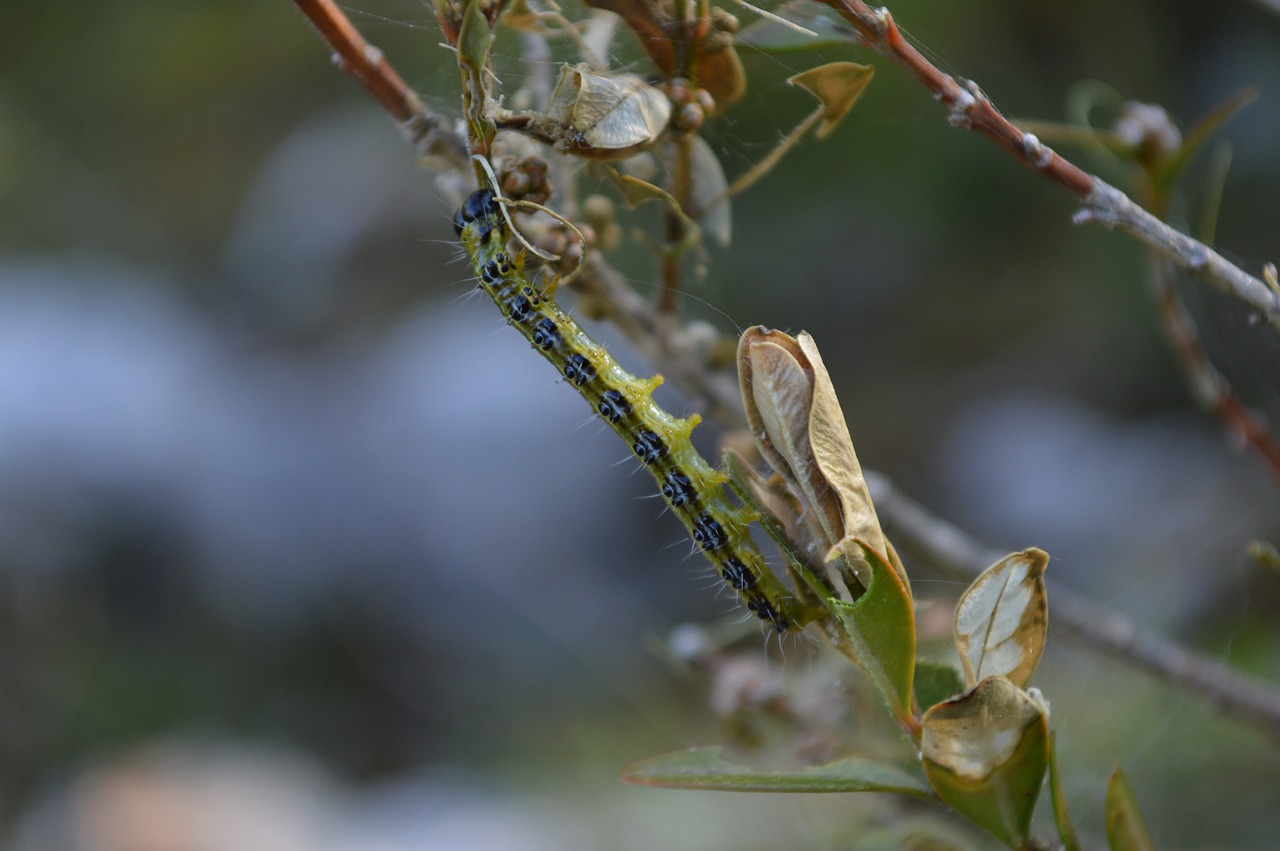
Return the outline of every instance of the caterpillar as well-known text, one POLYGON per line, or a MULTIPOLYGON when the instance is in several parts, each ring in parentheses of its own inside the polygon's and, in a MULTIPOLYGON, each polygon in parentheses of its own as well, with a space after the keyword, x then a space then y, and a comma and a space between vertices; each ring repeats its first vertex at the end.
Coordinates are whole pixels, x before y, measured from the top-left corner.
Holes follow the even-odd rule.
POLYGON ((725 475, 711 467, 693 448, 689 437, 701 418, 696 414, 681 419, 667 412, 652 399, 652 392, 663 382, 660 374, 643 381, 625 370, 540 288, 531 283, 524 271, 525 252, 508 253, 507 244, 510 234, 494 191, 485 188, 472 193, 457 211, 453 223, 479 283, 506 318, 594 409, 603 421, 629 445, 635 455, 654 477, 667 504, 680 519, 700 551, 712 562, 723 581, 734 590, 749 610, 780 633, 805 624, 810 618, 805 607, 789 594, 765 563, 749 532, 750 514, 730 502, 724 489, 725 475))

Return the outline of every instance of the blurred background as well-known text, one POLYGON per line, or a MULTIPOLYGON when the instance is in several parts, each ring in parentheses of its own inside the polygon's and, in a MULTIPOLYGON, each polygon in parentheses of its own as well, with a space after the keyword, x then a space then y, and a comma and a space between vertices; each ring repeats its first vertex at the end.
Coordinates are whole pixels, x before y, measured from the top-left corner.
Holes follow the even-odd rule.
MULTIPOLYGON (((509 849, 843 847, 894 822, 885 800, 683 793, 627 787, 615 778, 630 759, 727 737, 726 707, 658 648, 674 625, 738 616, 617 442, 472 288, 449 227, 453 204, 289 2, 6 3, 0 13, 0 846, 16 849, 509 849)), ((734 245, 711 253, 688 308, 728 333, 755 322, 815 335, 837 385, 862 462, 995 547, 1049 550, 1052 577, 1149 628, 1274 682, 1280 679, 1280 575, 1246 557, 1247 542, 1279 536, 1277 477, 1192 404, 1145 292, 1146 261, 1137 243, 1100 229, 1071 227, 1072 199, 973 135, 948 129, 942 109, 891 65, 861 51, 837 49, 776 57, 744 51, 750 94, 706 134, 731 178, 760 158, 812 105, 784 79, 824 59, 872 61, 879 71, 863 100, 832 139, 807 143, 734 206, 734 245)), ((1260 96, 1224 130, 1233 152, 1218 228, 1220 250, 1252 270, 1277 255, 1276 199, 1280 197, 1280 17, 1259 3, 946 3, 895 2, 894 16, 947 69, 974 79, 1012 116, 1060 120, 1073 85, 1097 78, 1127 97, 1164 105, 1185 127, 1250 83, 1260 96)), ((1265 847, 1274 842, 1280 758, 1273 743, 1123 665, 1053 638, 1036 682, 1052 702, 1069 795, 1081 831, 1099 838, 1107 773, 1120 760, 1161 847, 1265 847)), ((457 76, 429 8, 413 0, 363 0, 346 11, 435 110, 457 114, 457 76)), ((1186 296, 1219 363, 1259 412, 1280 422, 1280 350, 1274 332, 1191 284, 1186 296)), ((779 676, 784 657, 809 671, 804 645, 760 647, 758 677, 779 676)), ((655 278, 653 257, 634 247, 616 261, 643 292, 655 278)), ((1205 197, 1206 168, 1192 168, 1177 214, 1194 222, 1205 197)), ((1113 161, 1064 147, 1066 155, 1124 188, 1131 177, 1113 161)), ((598 333, 635 373, 652 371, 605 327, 598 333)), ((962 587, 924 575, 916 594, 945 601, 962 587)), ((645 70, 631 44, 619 44, 632 68, 645 70)))

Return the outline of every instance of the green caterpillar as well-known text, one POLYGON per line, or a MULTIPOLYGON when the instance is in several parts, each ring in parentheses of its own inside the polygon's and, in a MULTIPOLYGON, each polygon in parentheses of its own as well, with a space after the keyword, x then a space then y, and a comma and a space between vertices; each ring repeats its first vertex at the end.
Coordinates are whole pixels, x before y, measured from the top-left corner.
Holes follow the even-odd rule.
POLYGON ((484 188, 471 194, 455 214, 454 224, 480 285, 508 320, 549 361, 628 445, 657 481, 667 503, 683 523, 694 541, 752 613, 781 633, 807 622, 806 609, 792 596, 766 566, 762 555, 749 536, 749 513, 731 504, 724 490, 725 476, 711 467, 693 448, 689 436, 701 417, 676 418, 653 401, 651 392, 662 383, 661 375, 642 381, 622 368, 613 357, 524 275, 524 252, 509 254, 506 246, 510 235, 494 192, 484 188))

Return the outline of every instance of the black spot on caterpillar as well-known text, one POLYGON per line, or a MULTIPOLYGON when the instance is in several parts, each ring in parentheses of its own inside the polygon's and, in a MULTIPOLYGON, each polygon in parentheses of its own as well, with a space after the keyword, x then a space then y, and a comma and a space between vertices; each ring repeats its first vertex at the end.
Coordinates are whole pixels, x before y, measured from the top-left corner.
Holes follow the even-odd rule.
POLYGON ((674 507, 685 506, 697 498, 691 480, 678 470, 673 470, 661 481, 661 491, 666 500, 674 507))
POLYGON ((570 317, 528 280, 524 272, 524 253, 507 254, 508 230, 492 190, 475 191, 458 210, 453 221, 480 285, 512 324, 570 383, 629 446, 655 478, 667 502, 701 550, 750 611, 781 633, 807 621, 805 610, 766 566, 762 555, 749 536, 749 512, 733 505, 724 490, 725 476, 708 464, 691 445, 690 436, 700 417, 675 417, 655 403, 651 393, 663 381, 659 375, 644 381, 626 371, 570 317))

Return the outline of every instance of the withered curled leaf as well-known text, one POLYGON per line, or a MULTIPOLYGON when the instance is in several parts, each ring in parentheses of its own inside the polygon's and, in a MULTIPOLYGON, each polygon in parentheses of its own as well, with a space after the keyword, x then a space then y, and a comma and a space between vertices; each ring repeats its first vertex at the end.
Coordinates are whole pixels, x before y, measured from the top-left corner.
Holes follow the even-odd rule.
POLYGON ((989 677, 967 692, 937 704, 923 715, 922 760, 927 779, 942 799, 961 814, 1013 847, 1025 841, 1048 762, 1048 720, 1044 704, 1003 677, 989 677))
POLYGON ((788 82, 806 89, 821 102, 822 108, 816 134, 818 139, 825 139, 831 134, 858 101, 874 75, 874 67, 842 61, 829 63, 792 76, 788 82))
POLYGON ((834 389, 813 338, 803 332, 797 338, 759 326, 744 331, 738 348, 739 378, 749 424, 765 459, 806 501, 824 530, 828 549, 848 539, 860 539, 884 555, 888 549, 834 389))
POLYGON ((915 634, 910 587, 881 529, 832 384, 812 337, 803 333, 797 338, 758 326, 744 332, 739 345, 739 375, 749 424, 760 451, 796 500, 794 504, 781 497, 771 483, 750 483, 752 502, 763 511, 777 511, 776 519, 789 536, 795 536, 807 559, 793 567, 831 613, 830 632, 837 646, 862 667, 904 726, 912 726, 911 700, 915 655, 915 634))
POLYGON ((671 113, 671 105, 664 93, 635 74, 606 74, 594 71, 584 64, 564 66, 545 114, 536 120, 538 129, 576 155, 602 160, 615 160, 629 157, 650 147, 666 129, 671 113))

